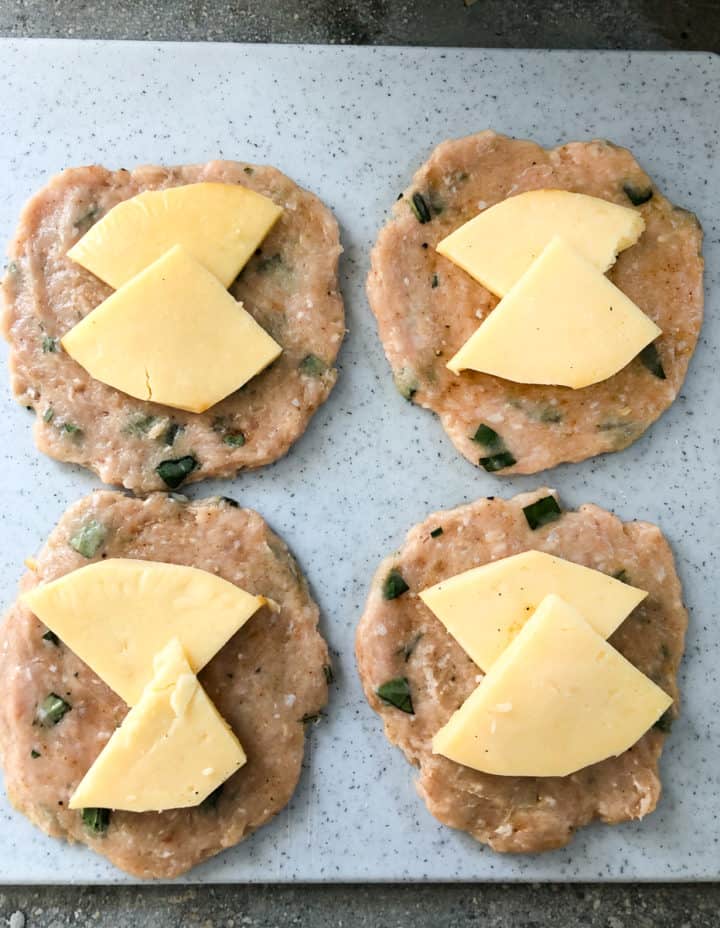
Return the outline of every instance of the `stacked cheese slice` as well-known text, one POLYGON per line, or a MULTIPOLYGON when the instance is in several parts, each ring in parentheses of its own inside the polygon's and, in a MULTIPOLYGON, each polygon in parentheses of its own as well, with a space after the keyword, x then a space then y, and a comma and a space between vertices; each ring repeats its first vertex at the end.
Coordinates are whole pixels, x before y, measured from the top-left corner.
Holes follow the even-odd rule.
POLYGON ((115 292, 62 338, 62 347, 96 379, 137 398, 193 412, 203 412, 243 385, 277 358, 283 349, 226 290, 282 214, 282 209, 268 198, 236 184, 200 183, 142 193, 115 206, 71 248, 67 255, 114 288, 115 292))
POLYGON ((110 559, 90 564, 49 583, 41 584, 22 596, 25 604, 131 707, 120 728, 116 730, 71 797, 69 808, 95 807, 143 812, 197 805, 247 761, 241 745, 199 683, 196 674, 266 601, 206 571, 180 565, 127 559, 110 559))
POLYGON ((599 572, 535 550, 462 573, 420 593, 421 598, 485 673, 482 682, 433 739, 434 751, 483 772, 511 776, 564 776, 629 749, 673 703, 669 696, 639 671, 605 640, 648 594, 599 572))
POLYGON ((609 378, 628 363, 662 332, 628 297, 603 274, 613 265, 618 252, 636 243, 645 226, 639 212, 594 197, 560 190, 536 190, 514 196, 490 207, 440 242, 436 250, 466 271, 502 300, 448 363, 454 374, 468 368, 521 383, 562 385, 578 389, 609 378))

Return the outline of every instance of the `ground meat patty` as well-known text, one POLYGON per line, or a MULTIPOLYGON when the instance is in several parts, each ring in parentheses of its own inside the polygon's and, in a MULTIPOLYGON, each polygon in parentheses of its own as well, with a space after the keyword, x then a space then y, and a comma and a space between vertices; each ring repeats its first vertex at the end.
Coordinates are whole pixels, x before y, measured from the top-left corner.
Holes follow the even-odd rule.
POLYGON ((85 843, 129 873, 144 878, 174 878, 206 858, 238 843, 283 808, 293 794, 300 772, 304 746, 304 718, 316 715, 326 702, 328 651, 317 629, 318 609, 289 551, 258 514, 219 498, 186 503, 158 493, 143 501, 106 491, 95 493, 68 509, 20 585, 23 591, 89 563, 67 543, 81 525, 94 518, 107 528, 107 541, 95 557, 127 557, 191 565, 214 573, 252 592, 272 599, 278 607, 260 609, 200 673, 200 680, 221 713, 236 732, 249 761, 200 807, 156 813, 113 812, 106 834, 95 836, 84 826, 79 812, 66 809, 70 796, 127 712, 127 707, 69 648, 43 640, 44 626, 18 601, 11 609, 0 632, 0 677, 3 681, 3 698, 0 702, 0 739, 8 794, 14 806, 50 835, 85 843), (73 707, 54 728, 33 725, 37 706, 50 691, 62 696, 73 707))
POLYGON ((553 491, 544 489, 509 500, 483 499, 450 511, 436 513, 411 530, 399 552, 385 560, 376 574, 357 636, 357 660, 367 699, 383 719, 386 736, 421 770, 417 786, 431 813, 445 824, 463 830, 500 852, 535 852, 563 846, 571 839, 574 829, 596 818, 611 823, 640 818, 654 809, 662 790, 656 765, 677 704, 676 672, 682 655, 687 618, 670 548, 657 527, 641 522, 625 523, 595 505, 586 505, 533 532, 529 527, 521 508, 553 491), (432 753, 431 739, 482 680, 482 673, 417 595, 419 591, 459 572, 530 549, 544 551, 610 574, 619 573, 650 594, 610 638, 611 644, 676 700, 676 705, 627 752, 562 778, 503 777, 485 774, 432 753), (375 692, 382 683, 401 676, 408 678, 415 712, 412 716, 381 702, 375 692), (399 569, 410 590, 392 601, 383 600, 381 587, 391 568, 399 569), (440 526, 443 531, 435 538, 430 533, 440 526))
POLYGON ((500 473, 533 473, 566 461, 576 461, 629 446, 672 403, 681 387, 703 318, 701 231, 696 216, 667 202, 628 151, 604 141, 572 143, 547 151, 532 142, 515 140, 487 131, 439 145, 415 176, 374 247, 367 292, 398 388, 407 398, 437 413, 456 448, 475 465, 487 453, 471 439, 481 422, 498 431, 517 463, 500 473), (439 241, 482 210, 514 194, 540 188, 556 188, 596 196, 628 207, 637 201, 647 228, 637 244, 621 254, 608 276, 664 330, 656 344, 666 379, 660 379, 637 358, 608 380, 577 391, 563 387, 518 384, 493 376, 466 370, 456 377, 445 365, 498 303, 497 298, 434 248, 439 241), (413 193, 420 193, 430 212, 431 220, 421 224, 409 206, 413 193))
POLYGON ((35 438, 39 448, 54 457, 91 467, 104 481, 143 491, 167 488, 154 469, 163 461, 193 456, 199 465, 185 478, 190 482, 268 464, 284 454, 305 429, 315 409, 327 399, 338 374, 333 366, 344 334, 343 304, 337 288, 337 263, 341 251, 337 223, 327 207, 274 168, 216 160, 207 164, 171 168, 149 167, 111 172, 98 166, 65 170, 30 200, 22 214, 17 234, 9 249, 10 262, 3 286, 5 301, 4 332, 11 345, 10 364, 13 391, 18 402, 36 410, 35 438), (94 379, 62 349, 59 339, 113 291, 65 254, 96 220, 118 203, 142 192, 204 181, 240 184, 267 196, 285 208, 280 219, 231 287, 231 292, 284 349, 278 361, 204 414, 195 414, 132 398, 94 379), (241 433, 246 440, 240 447, 234 437, 241 433))

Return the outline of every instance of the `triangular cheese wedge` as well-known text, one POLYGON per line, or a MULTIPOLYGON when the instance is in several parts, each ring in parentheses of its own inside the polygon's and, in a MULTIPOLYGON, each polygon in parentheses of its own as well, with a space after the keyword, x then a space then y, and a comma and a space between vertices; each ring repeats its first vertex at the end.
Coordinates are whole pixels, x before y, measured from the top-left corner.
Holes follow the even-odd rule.
POLYGON ((504 296, 529 268, 555 236, 561 236, 601 272, 607 271, 615 261, 617 254, 637 242, 645 227, 644 220, 638 211, 591 196, 560 190, 543 189, 525 192, 506 199, 485 210, 450 234, 437 245, 437 251, 458 265, 497 296, 504 296))
POLYGON ((130 711, 86 774, 69 801, 69 808, 101 808, 142 812, 196 806, 246 762, 246 756, 238 740, 206 694, 191 669, 178 640, 174 638, 156 658, 154 675, 138 702, 130 711))
POLYGON ((468 368, 521 383, 559 385, 578 389, 609 378, 623 368, 648 344, 661 334, 661 330, 618 288, 594 266, 562 239, 554 238, 537 259, 446 366, 455 373, 468 368))
POLYGON ((553 594, 545 598, 519 634, 492 666, 482 682, 433 739, 433 751, 482 772, 505 776, 561 777, 628 750, 672 704, 672 699, 598 635, 577 610, 553 594))
POLYGON ((68 252, 68 256, 111 286, 117 289, 177 244, 181 245, 227 288, 255 251, 284 210, 270 199, 240 185, 204 182, 142 193, 118 204, 93 226, 68 252))
POLYGON ((135 704, 153 673, 153 657, 174 637, 178 637, 194 672, 198 672, 266 601, 261 597, 251 595, 228 581, 200 569, 167 563, 127 559, 108 559, 90 564, 49 583, 40 584, 20 597, 26 606, 99 676, 130 705, 135 704))
POLYGON ((533 550, 495 561, 448 578, 419 593, 420 597, 481 669, 487 671, 511 642, 548 594, 556 593, 581 612, 596 632, 607 639, 637 605, 647 596, 646 592, 600 572, 542 552, 533 550))
POLYGON ((96 379, 134 397, 193 412, 203 412, 239 388, 279 356, 282 349, 215 277, 180 246, 176 246, 120 288, 62 337, 63 348, 96 379))

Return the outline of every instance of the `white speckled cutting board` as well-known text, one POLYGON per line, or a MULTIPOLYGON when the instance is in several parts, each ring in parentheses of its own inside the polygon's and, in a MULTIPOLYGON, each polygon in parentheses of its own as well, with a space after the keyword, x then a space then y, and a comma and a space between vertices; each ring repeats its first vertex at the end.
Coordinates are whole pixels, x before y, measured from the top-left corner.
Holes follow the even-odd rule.
MULTIPOLYGON (((290 807, 248 841, 191 872, 188 881, 711 879, 720 877, 720 615, 717 578, 720 541, 720 379, 717 368, 720 293, 718 103, 720 99, 720 58, 707 54, 515 51, 30 41, 2 40, 0 44, 0 237, 10 239, 22 202, 54 173, 69 165, 97 162, 113 167, 233 158, 274 164, 327 201, 340 219, 345 250, 341 273, 349 333, 341 355, 338 387, 285 460, 230 481, 193 486, 190 496, 226 493, 261 512, 293 548, 320 604, 337 671, 327 719, 310 731, 302 782, 290 807), (641 823, 586 828, 567 849, 532 857, 500 856, 434 821, 413 789, 414 771, 382 735, 380 722, 365 704, 354 668, 353 635, 378 559, 398 545, 407 529, 435 509, 448 508, 483 495, 510 495, 543 483, 557 487, 568 507, 594 500, 625 518, 658 522, 674 547, 691 617, 682 677, 683 705, 661 762, 665 791, 658 811, 641 823), (630 148, 670 200, 697 213, 706 231, 707 319, 683 392, 670 411, 636 445, 620 453, 528 478, 499 479, 475 469, 455 452, 434 416, 406 403, 395 391, 363 292, 369 249, 394 200, 436 142, 488 127, 550 146, 568 140, 605 137, 630 148)), ((100 484, 87 471, 53 462, 34 451, 30 415, 13 402, 4 376, 0 393, 2 602, 12 601, 24 557, 36 551, 66 506, 100 484)), ((96 882, 128 879, 92 852, 47 839, 2 799, 0 803, 0 879, 4 882, 96 882)))

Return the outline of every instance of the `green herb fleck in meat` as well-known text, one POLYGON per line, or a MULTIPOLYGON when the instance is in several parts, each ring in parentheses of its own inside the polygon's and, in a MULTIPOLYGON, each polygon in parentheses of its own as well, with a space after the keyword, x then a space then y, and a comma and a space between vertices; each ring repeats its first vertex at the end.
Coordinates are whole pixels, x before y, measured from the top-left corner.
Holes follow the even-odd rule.
POLYGON ((80 427, 70 422, 65 422, 60 425, 60 431, 74 440, 78 441, 82 439, 84 433, 80 427))
POLYGON ((245 445, 246 441, 245 436, 242 432, 238 431, 239 432, 226 433, 223 437, 223 442, 227 445, 233 447, 241 447, 245 445))
POLYGON ((124 430, 126 434, 128 434, 139 437, 147 434, 158 420, 156 416, 152 415, 145 415, 140 413, 131 416, 124 430))
POLYGON ((327 371, 328 367, 325 362, 314 354, 310 353, 303 358, 299 365, 300 372, 304 375, 315 377, 320 377, 327 371))
POLYGON ((420 632, 406 644, 401 648, 400 648, 398 653, 402 653, 405 663, 407 663, 414 652, 423 636, 423 632, 420 632))
POLYGON ((501 450, 505 447, 504 442, 500 435, 492 428, 485 424, 480 424, 472 437, 473 441, 489 450, 501 450))
POLYGON ((253 175, 254 173, 254 169, 251 165, 247 165, 243 167, 243 172, 248 175, 253 175))
POLYGON ((166 429, 161 436, 160 439, 164 446, 169 447, 173 445, 179 433, 181 433, 184 429, 183 425, 171 420, 166 429))
POLYGON ((408 368, 402 368, 394 374, 394 382, 397 390, 406 400, 411 401, 418 390, 418 381, 413 371, 408 368))
POLYGON ((664 733, 670 733, 674 719, 673 718, 672 709, 668 709, 653 725, 654 728, 664 733))
POLYGON ((19 274, 19 264, 15 261, 10 261, 6 268, 6 272, 8 276, 13 276, 19 274))
POLYGON ((626 195, 634 206, 639 206, 649 201, 653 195, 652 187, 648 186, 644 187, 640 187, 629 181, 623 184, 623 190, 626 195))
POLYGON ((60 639, 53 631, 48 629, 42 636, 42 640, 46 641, 52 645, 56 647, 60 645, 60 639))
POLYGON ((40 757, 41 755, 42 754, 35 749, 31 749, 30 755, 32 759, 36 759, 40 757))
POLYGON ((439 526, 434 529, 430 531, 430 537, 435 538, 440 537, 443 533, 443 528, 439 526))
POLYGON ((333 684, 334 680, 334 674, 333 670, 332 665, 326 663, 323 667, 323 672, 326 684, 329 686, 333 684))
POLYGON ((488 472, 495 472, 513 466, 517 461, 509 451, 502 451, 492 455, 480 458, 478 463, 488 472))
POLYGON ((45 411, 43 415, 43 421, 46 423, 50 423, 53 419, 54 415, 54 411, 52 407, 48 407, 45 411))
POLYGON ((404 712, 413 715, 414 710, 408 678, 400 677, 388 681, 379 686, 376 692, 378 696, 383 702, 404 712))
POLYGON ((283 265, 283 259, 281 254, 277 253, 266 257, 262 256, 257 260, 256 269, 258 273, 270 273, 277 269, 283 265))
POLYGON ((523 508, 524 515, 531 530, 535 530, 560 518, 562 513, 557 501, 554 496, 546 496, 523 508))
POLYGON ((653 342, 644 347, 639 354, 639 358, 644 367, 652 374, 659 379, 666 380, 666 374, 663 367, 656 344, 653 342))
POLYGON ((100 215, 101 211, 100 207, 96 205, 92 205, 88 210, 77 218, 74 223, 75 228, 83 233, 85 232, 96 222, 100 215))
POLYGON ((58 351, 59 339, 55 337, 52 337, 45 335, 42 340, 42 349, 43 353, 55 353, 58 351))
POLYGON ((106 541, 107 535, 107 530, 105 526, 97 520, 93 519, 84 524, 69 540, 71 547, 84 557, 88 559, 94 557, 106 541))
POLYGON ((174 489, 181 485, 187 477, 195 470, 199 468, 199 464, 195 457, 191 455, 186 455, 177 459, 171 459, 162 461, 155 469, 156 473, 170 489, 174 489))
POLYGON ((320 721, 323 716, 323 712, 319 712, 315 713, 308 713, 303 715, 299 721, 303 724, 306 725, 314 724, 320 721))
POLYGON ((613 573, 612 576, 615 579, 623 583, 628 584, 629 582, 629 576, 626 570, 622 568, 613 573))
POLYGON ((382 595, 385 600, 392 600, 397 598, 408 591, 409 587, 399 571, 393 568, 386 577, 382 587, 382 595))
POLYGON ((430 210, 424 198, 419 192, 414 192, 408 202, 417 220, 422 224, 424 224, 431 221, 431 215, 430 210))
POLYGON ((547 406, 538 411, 538 420, 546 424, 555 424, 561 422, 563 418, 561 411, 556 408, 551 406, 547 406))
POLYGON ((63 718, 73 708, 67 702, 55 693, 49 693, 38 707, 36 713, 36 721, 41 725, 47 727, 52 727, 58 724, 63 718))
POLYGON ((111 817, 111 810, 104 808, 98 808, 89 807, 82 809, 81 814, 82 822, 88 830, 95 834, 104 834, 107 830, 109 826, 111 817))
POLYGON ((439 283, 439 279, 437 273, 432 274, 431 284, 431 288, 434 289, 438 287, 439 283))

